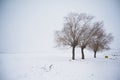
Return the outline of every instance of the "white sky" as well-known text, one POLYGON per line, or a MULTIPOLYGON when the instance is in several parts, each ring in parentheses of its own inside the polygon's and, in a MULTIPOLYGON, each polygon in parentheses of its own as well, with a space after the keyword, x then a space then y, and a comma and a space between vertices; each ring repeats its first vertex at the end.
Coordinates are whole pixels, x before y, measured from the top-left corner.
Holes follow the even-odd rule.
POLYGON ((111 47, 115 49, 115 48, 119 48, 120 50, 120 14, 120 1, 118 0, 4 0, 0 2, 0 47, 0 51, 3 52, 34 52, 41 51, 45 52, 54 51, 54 45, 55 47, 54 40, 54 31, 57 30, 61 30, 61 29, 63 26, 64 18, 68 13, 72 12, 81 13, 85 13, 90 14, 97 17, 95 18, 98 20, 103 20, 104 22, 106 31, 112 33, 114 37, 114 41, 112 42, 111 47))

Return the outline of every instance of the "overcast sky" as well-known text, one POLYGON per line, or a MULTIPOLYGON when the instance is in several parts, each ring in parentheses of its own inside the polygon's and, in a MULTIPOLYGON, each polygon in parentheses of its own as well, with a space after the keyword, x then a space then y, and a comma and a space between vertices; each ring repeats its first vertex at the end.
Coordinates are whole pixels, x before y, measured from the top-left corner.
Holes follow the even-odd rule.
POLYGON ((103 20, 105 25, 106 26, 104 26, 107 32, 112 33, 114 37, 114 41, 112 42, 111 47, 112 49, 119 48, 120 50, 120 5, 120 1, 118 0, 3 0, 1 1, 0 2, 0 51, 3 52, 26 52, 49 51, 54 51, 54 45, 55 47, 54 40, 54 31, 57 30, 61 30, 62 26, 63 28, 64 17, 68 15, 67 14, 71 12, 80 13, 86 13, 95 16, 97 20, 103 20))

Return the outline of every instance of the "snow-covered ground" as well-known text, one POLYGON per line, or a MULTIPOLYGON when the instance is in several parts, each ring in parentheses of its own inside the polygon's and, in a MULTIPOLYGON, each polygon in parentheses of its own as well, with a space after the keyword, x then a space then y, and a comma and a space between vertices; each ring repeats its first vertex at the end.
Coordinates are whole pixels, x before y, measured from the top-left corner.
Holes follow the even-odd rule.
POLYGON ((117 55, 115 54, 108 54, 110 58, 106 59, 104 58, 104 54, 97 54, 97 58, 95 59, 93 58, 93 54, 85 54, 86 58, 87 59, 83 60, 76 56, 76 60, 71 60, 71 52, 70 54, 66 53, 41 53, 43 54, 38 53, 30 54, 26 53, 12 54, 7 53, 3 54, 0 54, 0 80, 120 80, 120 54, 117 53, 117 55))

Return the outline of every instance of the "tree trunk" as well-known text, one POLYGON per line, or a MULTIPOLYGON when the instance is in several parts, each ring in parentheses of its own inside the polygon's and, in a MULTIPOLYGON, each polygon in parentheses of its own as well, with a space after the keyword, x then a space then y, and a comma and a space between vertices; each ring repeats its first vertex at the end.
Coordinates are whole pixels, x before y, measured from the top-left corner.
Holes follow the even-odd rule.
POLYGON ((72 49, 72 60, 75 60, 75 46, 73 46, 72 49))
POLYGON ((94 58, 96 58, 96 51, 94 51, 94 58))
POLYGON ((85 59, 84 54, 84 50, 83 52, 84 48, 81 48, 82 58, 83 59, 85 59))

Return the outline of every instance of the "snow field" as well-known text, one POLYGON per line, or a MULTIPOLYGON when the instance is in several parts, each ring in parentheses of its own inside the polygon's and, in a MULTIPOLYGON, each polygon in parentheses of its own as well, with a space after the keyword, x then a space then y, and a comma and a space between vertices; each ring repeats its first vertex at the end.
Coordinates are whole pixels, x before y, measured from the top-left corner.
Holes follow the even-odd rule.
POLYGON ((114 56, 110 56, 110 58, 106 59, 105 59, 103 54, 98 54, 96 59, 93 58, 92 55, 86 56, 86 58, 87 59, 83 60, 76 56, 76 60, 71 60, 71 55, 65 54, 28 54, 0 54, 1 56, 0 55, 1 71, 0 69, 1 74, 1 78, 0 80, 120 80, 120 67, 119 69, 120 63, 120 57, 118 58, 114 58, 114 56))

